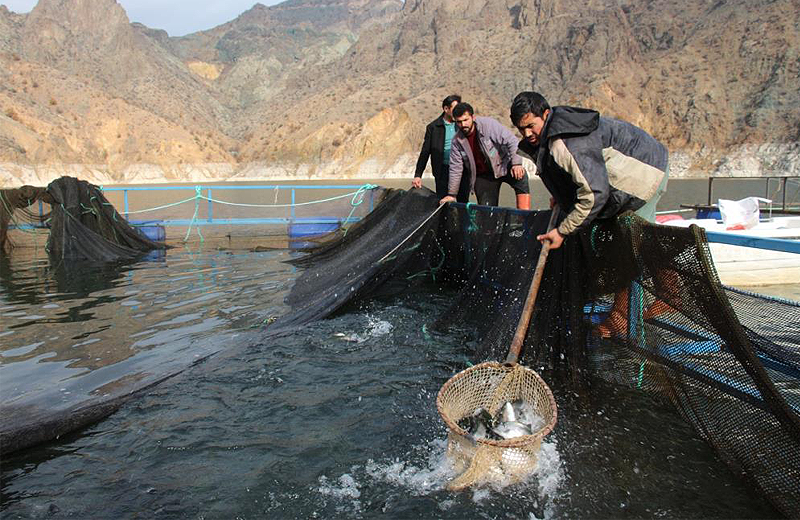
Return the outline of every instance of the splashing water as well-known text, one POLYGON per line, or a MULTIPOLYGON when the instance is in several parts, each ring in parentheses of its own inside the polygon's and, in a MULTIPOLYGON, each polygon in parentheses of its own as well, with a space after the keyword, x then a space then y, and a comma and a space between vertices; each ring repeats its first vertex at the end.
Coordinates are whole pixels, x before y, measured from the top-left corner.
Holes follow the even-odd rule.
MULTIPOLYGON (((362 488, 368 488, 377 484, 388 484, 400 489, 401 494, 407 493, 420 497, 424 496, 435 497, 439 508, 444 511, 455 505, 458 495, 445 490, 448 482, 457 476, 453 465, 446 455, 447 440, 437 439, 424 446, 417 446, 411 451, 419 454, 420 461, 395 459, 383 461, 369 460, 363 465, 352 466, 349 471, 336 478, 321 476, 316 491, 330 500, 338 502, 335 507, 338 512, 362 513, 365 505, 360 502, 362 488)), ((522 483, 514 484, 513 489, 535 490, 541 502, 546 504, 559 493, 559 488, 566 478, 557 447, 555 442, 543 442, 537 469, 522 483)), ((487 486, 474 488, 470 492, 471 501, 477 504, 507 496, 508 483, 494 482, 487 486)), ((552 511, 545 508, 543 518, 552 518, 552 511)), ((390 512, 390 507, 384 504, 383 513, 390 512)), ((530 518, 539 518, 532 513, 530 518)))
POLYGON ((368 314, 366 314, 367 325, 362 333, 352 332, 349 333, 339 332, 333 335, 344 341, 359 343, 363 343, 371 339, 387 335, 391 333, 394 327, 391 323, 368 314))

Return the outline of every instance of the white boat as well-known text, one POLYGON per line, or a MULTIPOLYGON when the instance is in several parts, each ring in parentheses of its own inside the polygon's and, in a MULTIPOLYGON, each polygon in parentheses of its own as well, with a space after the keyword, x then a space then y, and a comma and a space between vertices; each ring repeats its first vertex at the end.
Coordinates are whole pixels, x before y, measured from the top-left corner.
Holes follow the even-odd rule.
POLYGON ((800 251, 800 216, 778 216, 759 219, 758 224, 749 229, 729 229, 723 221, 714 219, 683 218, 659 219, 663 225, 686 227, 694 224, 706 230, 711 254, 721 282, 725 285, 736 286, 752 286, 800 283, 800 253, 790 251, 800 251), (780 244, 780 240, 793 242, 780 244))

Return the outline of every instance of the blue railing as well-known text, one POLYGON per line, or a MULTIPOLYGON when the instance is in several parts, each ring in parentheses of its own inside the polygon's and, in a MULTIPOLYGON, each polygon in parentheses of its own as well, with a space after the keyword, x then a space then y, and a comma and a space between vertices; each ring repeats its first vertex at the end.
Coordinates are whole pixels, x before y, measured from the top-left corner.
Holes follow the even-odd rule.
POLYGON ((722 232, 706 231, 706 235, 708 242, 719 243, 747 247, 776 251, 800 254, 800 241, 771 238, 766 238, 735 234, 722 232))
MULTIPOLYGON (((103 188, 104 193, 123 192, 123 207, 121 213, 127 220, 131 215, 146 212, 150 209, 130 210, 129 192, 176 191, 187 191, 196 193, 194 197, 161 207, 162 208, 185 203, 194 200, 197 207, 201 200, 207 203, 207 216, 203 219, 159 219, 160 223, 166 226, 179 226, 196 225, 200 226, 215 225, 285 224, 294 222, 297 218, 296 207, 353 196, 351 203, 354 207, 362 202, 355 202, 361 192, 363 197, 368 195, 369 211, 373 211, 375 203, 373 185, 272 185, 216 186, 193 185, 187 186, 112 187, 103 188), (213 189, 224 190, 251 190, 289 191, 291 203, 270 205, 262 204, 248 204, 220 201, 213 198, 213 189), (222 204, 245 207, 262 208, 275 208, 284 207, 288 209, 288 217, 254 218, 214 218, 214 204, 222 204), (319 201, 297 203, 297 193, 310 190, 355 190, 355 192, 337 196, 319 201)), ((345 224, 360 220, 352 215, 342 218, 321 215, 317 218, 302 218, 305 223, 328 223, 335 220, 345 224)))

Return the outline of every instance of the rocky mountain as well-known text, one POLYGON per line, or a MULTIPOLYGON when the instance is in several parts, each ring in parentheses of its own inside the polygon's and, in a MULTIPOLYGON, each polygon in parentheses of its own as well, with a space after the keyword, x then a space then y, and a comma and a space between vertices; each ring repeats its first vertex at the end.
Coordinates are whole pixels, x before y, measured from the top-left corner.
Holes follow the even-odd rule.
POLYGON ((48 180, 68 166, 86 178, 120 182, 332 176, 336 177, 410 175, 426 122, 436 116, 441 98, 458 92, 480 112, 507 123, 509 101, 519 90, 538 89, 553 103, 587 106, 640 125, 667 144, 672 152, 672 175, 800 173, 800 10, 796 0, 583 0, 290 0, 269 8, 258 4, 232 21, 209 30, 178 38, 130 21, 116 0, 41 0, 31 13, 20 16, 0 6, 0 185, 48 180))

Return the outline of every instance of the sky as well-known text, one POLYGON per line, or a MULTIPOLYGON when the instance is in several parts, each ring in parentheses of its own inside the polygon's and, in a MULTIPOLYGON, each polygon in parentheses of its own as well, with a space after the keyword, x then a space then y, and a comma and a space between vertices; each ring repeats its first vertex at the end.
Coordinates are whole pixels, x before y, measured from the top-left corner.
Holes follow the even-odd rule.
MULTIPOLYGON (((164 29, 172 36, 180 36, 190 33, 211 28, 231 20, 257 3, 273 5, 278 3, 282 0, 120 0, 116 0, 123 6, 131 22, 139 22, 153 29, 164 29)), ((36 4, 38 0, 0 0, 0 4, 6 5, 8 9, 17 13, 28 13, 36 4)))

